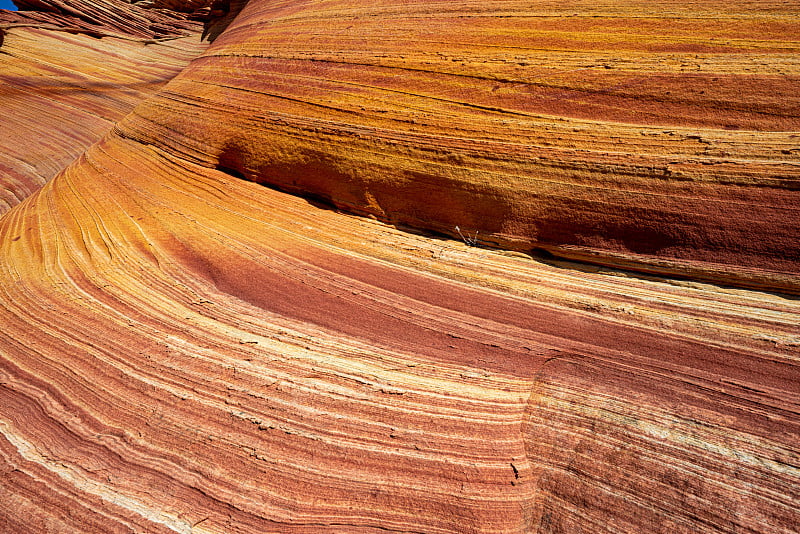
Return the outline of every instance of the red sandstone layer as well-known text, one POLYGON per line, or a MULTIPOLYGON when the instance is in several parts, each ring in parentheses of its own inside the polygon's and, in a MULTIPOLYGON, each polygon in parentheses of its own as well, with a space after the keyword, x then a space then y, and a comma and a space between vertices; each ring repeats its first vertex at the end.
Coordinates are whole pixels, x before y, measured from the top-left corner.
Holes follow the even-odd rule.
POLYGON ((796 97, 792 13, 784 4, 573 3, 566 12, 559 4, 476 3, 252 1, 204 54, 53 179, 0 219, 0 530, 15 532, 423 532, 427 533, 602 532, 794 532, 800 522, 800 328, 800 302, 784 294, 716 286, 662 275, 677 272, 772 288, 797 289, 796 97), (659 272, 652 276, 471 246, 325 208, 319 198, 359 213, 500 245, 546 250, 659 272), (564 98, 560 109, 524 96, 523 76, 549 76, 579 67, 594 73, 567 83, 583 96, 564 98), (688 96, 692 78, 671 60, 689 55, 704 69, 733 76, 710 96, 688 96), (617 68, 587 66, 613 56, 640 82, 625 99, 612 98, 617 68), (633 116, 655 93, 684 91, 640 121, 633 116), (694 114, 718 98, 718 111, 694 114))

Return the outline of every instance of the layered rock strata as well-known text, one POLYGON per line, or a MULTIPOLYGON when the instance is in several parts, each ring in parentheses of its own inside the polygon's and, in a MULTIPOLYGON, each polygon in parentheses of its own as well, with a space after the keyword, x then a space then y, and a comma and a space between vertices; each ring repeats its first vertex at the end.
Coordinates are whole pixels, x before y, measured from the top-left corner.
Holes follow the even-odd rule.
POLYGON ((0 213, 5 212, 43 185, 106 133, 141 101, 158 90, 204 48, 197 36, 178 39, 165 43, 146 45, 140 41, 109 37, 100 40, 83 34, 71 34, 39 28, 15 28, 7 30, 0 51, 0 99, 4 107, 0 138, 0 213))
MULTIPOLYGON (((0 99, 4 108, 0 139, 0 213, 4 212, 37 189, 74 160, 144 99, 156 92, 205 48, 198 37, 203 25, 190 21, 184 29, 172 27, 170 39, 158 41, 153 39, 157 34, 151 31, 122 24, 129 18, 132 7, 116 14, 119 28, 102 24, 109 22, 101 17, 91 20, 67 14, 80 11, 78 3, 70 10, 56 2, 50 4, 17 2, 23 9, 37 7, 43 11, 0 12, 0 99)), ((162 19, 171 20, 162 9, 158 16, 162 19)), ((93 9, 100 9, 104 4, 93 2, 93 9)))
POLYGON ((800 522, 800 367, 800 302, 769 289, 797 290, 796 104, 792 14, 781 2, 751 8, 714 3, 572 3, 568 12, 558 5, 505 2, 251 2, 203 54, 47 184, 0 219, 0 529, 14 532, 410 532, 443 533, 582 532, 794 532, 800 522), (469 245, 489 244, 636 267, 646 274, 469 245), (666 274, 698 275, 750 287, 724 287, 666 274), (701 74, 682 72, 692 57, 701 74), (447 240, 414 228, 459 236, 447 240))
POLYGON ((709 278, 797 292, 798 246, 797 236, 798 120, 798 80, 793 13, 763 6, 750 13, 740 7, 667 3, 670 8, 588 3, 562 8, 507 2, 500 7, 464 2, 446 5, 377 3, 366 6, 335 2, 303 7, 291 3, 251 4, 216 46, 187 70, 162 101, 155 99, 119 128, 159 135, 166 108, 180 121, 181 149, 196 159, 290 191, 318 196, 341 208, 372 215, 392 223, 423 227, 455 237, 466 234, 485 244, 522 249, 541 247, 558 255, 709 278), (206 118, 189 112, 195 105, 211 103, 227 127, 207 131, 198 126, 206 118))
POLYGON ((13 0, 19 11, 0 13, 0 22, 17 26, 30 26, 92 35, 99 37, 112 35, 145 39, 164 39, 192 35, 198 33, 202 28, 202 22, 210 18, 212 0, 150 0, 133 2, 129 0, 13 0))

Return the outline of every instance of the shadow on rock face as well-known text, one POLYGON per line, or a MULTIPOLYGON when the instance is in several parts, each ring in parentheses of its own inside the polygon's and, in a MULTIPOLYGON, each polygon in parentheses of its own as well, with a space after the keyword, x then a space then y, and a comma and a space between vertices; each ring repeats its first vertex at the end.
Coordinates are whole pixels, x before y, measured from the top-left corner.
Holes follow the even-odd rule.
POLYGON ((248 0, 215 0, 211 7, 208 21, 205 23, 202 35, 202 39, 212 43, 221 33, 223 33, 248 2, 248 0))

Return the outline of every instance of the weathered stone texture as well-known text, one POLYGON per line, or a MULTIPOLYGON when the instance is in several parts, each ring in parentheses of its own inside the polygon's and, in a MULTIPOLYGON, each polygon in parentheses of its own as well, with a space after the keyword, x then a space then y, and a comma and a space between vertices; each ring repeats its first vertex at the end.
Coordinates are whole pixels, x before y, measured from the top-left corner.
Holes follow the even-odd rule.
MULTIPOLYGON (((155 50, 180 73, 124 117, 105 117, 114 128, 0 219, 0 532, 431 533, 796 532, 800 519, 800 330, 798 214, 798 31, 793 7, 783 2, 477 2, 252 0, 222 7, 204 31, 214 43, 155 50)), ((151 49, 104 37, 112 80, 151 49)), ((109 97, 87 89, 75 107, 110 105, 109 97)), ((62 83, 62 66, 40 77, 62 83)), ((20 121, 26 107, 17 104, 8 116, 20 121)), ((62 135, 52 120, 39 131, 62 135)), ((0 52, 21 37, 14 28, 0 52)))

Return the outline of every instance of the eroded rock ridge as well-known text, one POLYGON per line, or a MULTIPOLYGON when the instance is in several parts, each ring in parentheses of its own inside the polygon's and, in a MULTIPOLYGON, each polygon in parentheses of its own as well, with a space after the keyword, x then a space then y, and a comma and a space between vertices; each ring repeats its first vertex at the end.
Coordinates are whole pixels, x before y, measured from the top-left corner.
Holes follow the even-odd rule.
MULTIPOLYGON (((137 38, 64 33, 63 42, 84 54, 74 72, 35 49, 57 38, 41 29, 9 28, 0 58, 10 69, 30 60, 51 86, 34 86, 21 70, 2 98, 17 98, 8 116, 25 128, 67 140, 76 131, 27 110, 51 100, 105 118, 108 128, 64 165, 55 161, 0 219, 0 532, 453 533, 744 532, 789 534, 800 524, 800 328, 798 219, 798 27, 792 6, 782 2, 436 2, 373 0, 248 1, 220 7, 188 4, 116 4, 120 18, 85 7, 84 22, 114 28, 127 9, 169 14, 179 35, 192 18, 218 17, 189 36, 157 43, 147 15, 131 18, 137 38), (73 101, 58 95, 66 77, 149 78, 166 64, 161 84, 107 115, 96 110, 109 96, 88 85, 73 101), (110 59, 95 60, 93 43, 110 59)), ((26 172, 23 165, 4 161, 0 176, 26 172)), ((80 4, 63 1, 58 16, 80 4)))

